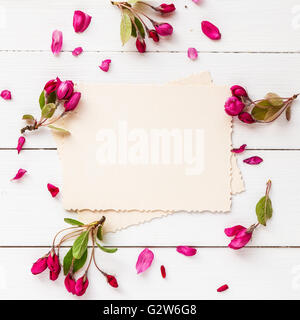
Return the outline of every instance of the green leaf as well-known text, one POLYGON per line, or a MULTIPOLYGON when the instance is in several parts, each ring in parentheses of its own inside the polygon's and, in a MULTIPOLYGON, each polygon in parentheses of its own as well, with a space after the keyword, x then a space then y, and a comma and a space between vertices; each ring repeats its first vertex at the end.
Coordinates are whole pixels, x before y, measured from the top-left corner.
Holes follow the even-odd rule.
POLYGON ((81 226, 85 224, 81 222, 74 219, 69 218, 65 218, 64 221, 69 224, 77 226, 81 226))
POLYGON ((44 90, 43 90, 40 95, 39 100, 40 109, 42 110, 45 105, 45 94, 44 90))
POLYGON ((256 120, 261 121, 263 121, 268 110, 269 109, 264 109, 256 106, 252 109, 251 113, 252 117, 256 120))
POLYGON ((139 0, 129 0, 126 2, 132 5, 136 4, 139 0))
MULTIPOLYGON (((71 247, 70 249, 65 256, 63 262, 63 267, 64 275, 67 275, 70 270, 73 258, 73 254, 72 249, 71 247)), ((87 250, 86 250, 80 259, 75 259, 73 265, 73 271, 74 273, 81 269, 84 265, 87 259, 87 250)))
POLYGON ((52 125, 48 125, 48 127, 55 130, 60 132, 61 133, 66 134, 70 134, 70 132, 69 131, 62 128, 57 127, 52 125))
POLYGON ((265 98, 267 99, 272 106, 277 107, 282 107, 284 104, 284 102, 282 98, 275 93, 268 93, 265 98))
POLYGON ((289 122, 291 118, 291 106, 289 106, 286 110, 286 118, 289 122))
POLYGON ((129 40, 132 32, 132 23, 129 15, 123 9, 122 14, 122 16, 120 28, 120 33, 122 44, 123 45, 129 40))
POLYGON ((272 217, 272 213, 273 211, 272 207, 272 203, 270 199, 268 197, 266 200, 266 195, 259 200, 259 201, 256 206, 256 213, 258 220, 259 223, 265 226, 266 226, 266 221, 272 217))
POLYGON ((97 237, 101 242, 103 239, 103 232, 101 224, 98 228, 97 233, 97 237))
POLYGON ((50 103, 48 104, 47 104, 43 107, 42 112, 42 117, 45 118, 51 118, 53 115, 56 109, 56 105, 54 103, 50 103))
POLYGON ((56 92, 54 91, 50 93, 47 97, 47 103, 55 103, 56 101, 56 92))
POLYGON ((35 119, 32 115, 28 114, 24 114, 26 115, 23 115, 22 119, 25 120, 35 120, 35 119))
POLYGON ((270 122, 276 119, 278 115, 282 112, 282 107, 273 107, 269 109, 268 109, 264 119, 266 122, 270 122))
POLYGON ((73 256, 76 259, 80 259, 83 255, 87 248, 89 237, 89 231, 83 231, 76 240, 75 240, 72 248, 73 256))
POLYGON ((99 248, 103 251, 107 253, 114 253, 119 249, 115 248, 106 248, 102 246, 98 243, 96 243, 99 248))
MULTIPOLYGON (((141 21, 137 18, 135 16, 134 21, 135 23, 141 36, 143 37, 141 38, 145 38, 145 31, 144 26, 141 21)), ((136 33, 136 29, 135 27, 135 31, 136 33)), ((136 34, 135 37, 137 36, 136 34)))
POLYGON ((259 102, 255 103, 255 106, 257 106, 263 109, 269 109, 267 108, 272 107, 272 104, 267 100, 262 100, 259 102))

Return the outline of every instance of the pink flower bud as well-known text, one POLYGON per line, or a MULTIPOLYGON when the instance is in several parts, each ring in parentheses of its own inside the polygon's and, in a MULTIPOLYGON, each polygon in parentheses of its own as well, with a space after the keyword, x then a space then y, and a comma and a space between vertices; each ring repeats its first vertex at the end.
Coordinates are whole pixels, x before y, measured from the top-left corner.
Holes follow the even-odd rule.
POLYGON ((25 137, 21 136, 20 136, 18 140, 18 144, 17 147, 18 155, 22 149, 25 142, 25 137))
POLYGON ((68 292, 69 292, 73 294, 75 294, 75 286, 76 282, 73 277, 72 274, 68 273, 68 274, 65 279, 64 282, 66 288, 68 292))
POLYGON ((60 266, 58 271, 50 271, 49 275, 49 279, 53 281, 57 280, 59 276, 61 268, 60 266))
POLYGON ((230 89, 232 93, 233 96, 240 97, 248 97, 248 95, 245 89, 242 87, 238 85, 235 85, 230 88, 230 89))
POLYGON ((202 21, 201 24, 202 32, 208 37, 213 40, 219 40, 221 38, 221 34, 218 28, 214 25, 208 21, 202 21))
POLYGON ((74 85, 72 81, 68 80, 60 83, 57 89, 57 97, 59 100, 63 100, 68 99, 72 96, 74 89, 74 85))
POLYGON ((54 55, 58 55, 60 52, 62 48, 63 38, 62 32, 58 30, 54 30, 52 34, 52 40, 51 49, 54 55))
POLYGON ((119 287, 118 286, 118 283, 116 278, 114 276, 110 275, 106 275, 107 281, 109 284, 111 286, 115 288, 119 287))
POLYGON ((49 183, 48 182, 47 187, 49 192, 51 193, 52 197, 56 197, 56 196, 59 192, 59 188, 49 183))
POLYGON ((42 273, 45 269, 46 271, 47 265, 47 257, 41 257, 43 258, 39 258, 33 265, 31 269, 31 273, 34 275, 36 275, 42 273))
POLYGON ((153 39, 154 42, 159 42, 159 37, 158 33, 154 30, 150 30, 149 33, 149 38, 153 39))
POLYGON ((176 10, 175 5, 173 4, 166 4, 164 3, 154 9, 157 11, 159 11, 163 14, 168 13, 170 13, 176 10))
POLYGON ((107 60, 103 60, 101 64, 102 65, 98 67, 102 70, 102 71, 107 72, 109 71, 111 60, 109 59, 105 59, 107 60))
POLYGON ((257 156, 253 156, 249 158, 243 160, 243 162, 248 164, 251 165, 257 165, 261 163, 262 161, 263 163, 263 159, 261 157, 257 156))
POLYGON ((138 51, 138 52, 143 53, 146 51, 146 45, 145 41, 141 38, 139 38, 141 39, 137 38, 136 43, 136 47, 138 51))
POLYGON ((249 232, 247 231, 248 229, 240 225, 235 226, 230 228, 226 228, 224 231, 225 233, 228 237, 234 237, 234 239, 229 243, 228 247, 233 248, 231 249, 237 250, 244 247, 250 240, 252 236, 252 232, 249 232))
POLYGON ((72 51, 72 55, 75 56, 76 56, 80 55, 83 51, 82 47, 78 47, 76 48, 72 51))
POLYGON ((73 21, 73 25, 75 32, 84 32, 88 27, 91 21, 91 16, 81 11, 77 10, 75 12, 74 10, 73 21))
POLYGON ((79 92, 74 92, 71 98, 67 101, 66 101, 64 105, 65 111, 70 111, 74 110, 77 106, 79 102, 81 97, 81 93, 79 92))
POLYGON ((243 112, 238 115, 239 120, 240 120, 245 123, 250 124, 254 123, 255 121, 251 115, 252 114, 250 114, 247 112, 243 112))
POLYGON ((53 250, 52 249, 48 257, 47 261, 47 265, 50 271, 56 272, 60 271, 60 265, 59 258, 53 250))
POLYGON ((86 274, 80 278, 76 281, 75 288, 75 293, 77 296, 81 296, 85 293, 88 286, 89 282, 87 278, 86 274))
POLYGON ((44 88, 45 92, 49 95, 52 92, 56 90, 58 86, 61 82, 59 78, 58 77, 55 79, 49 80, 46 84, 44 88))
POLYGON ((223 285, 217 289, 217 292, 221 292, 225 291, 229 288, 227 284, 223 285))
POLYGON ((190 58, 192 60, 196 60, 198 57, 198 53, 196 49, 194 48, 189 48, 188 51, 188 58, 190 58))
POLYGON ((239 100, 238 98, 233 96, 233 97, 228 98, 228 99, 225 104, 225 111, 228 115, 235 116, 242 112, 243 108, 245 107, 244 103, 239 100))
POLYGON ((155 23, 154 25, 155 29, 159 35, 164 36, 168 36, 172 34, 173 32, 173 28, 170 24, 166 23, 159 23, 161 24, 155 23))
POLYGON ((11 100, 11 92, 8 90, 3 90, 0 95, 1 95, 1 97, 5 100, 11 100))

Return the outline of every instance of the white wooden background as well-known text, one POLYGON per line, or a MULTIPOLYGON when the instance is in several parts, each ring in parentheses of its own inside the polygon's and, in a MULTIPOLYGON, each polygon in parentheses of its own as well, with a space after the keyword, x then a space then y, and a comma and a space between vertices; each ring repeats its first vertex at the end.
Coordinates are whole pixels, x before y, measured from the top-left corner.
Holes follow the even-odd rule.
MULTIPOLYGON (((13 101, 0 100, 1 127, 0 136, 0 299, 77 299, 64 290, 63 281, 49 282, 46 274, 34 277, 30 272, 32 262, 45 253, 55 232, 65 226, 62 218, 72 215, 64 213, 59 196, 52 200, 46 188, 48 181, 61 186, 61 174, 54 142, 47 130, 27 135, 26 147, 18 157, 15 147, 22 123, 20 119, 23 113, 37 114, 39 110, 37 100, 43 84, 57 75, 64 79, 115 82, 164 82, 202 71, 211 71, 214 81, 219 84, 240 84, 246 86, 253 97, 258 98, 270 90, 287 97, 300 91, 300 0, 203 0, 203 4, 198 6, 190 0, 176 0, 177 12, 168 19, 174 26, 175 33, 170 40, 161 41, 158 45, 148 43, 148 53, 141 55, 136 53, 133 40, 122 48, 119 39, 120 12, 107 0, 0 0, 0 89, 11 89, 13 101), (72 25, 73 13, 78 8, 93 16, 91 26, 82 34, 75 34, 72 25), (222 32, 222 41, 213 42, 201 34, 200 22, 207 19, 216 24, 222 32), (63 52, 55 58, 50 51, 51 34, 54 29, 63 31, 64 39, 63 52), (28 169, 28 174, 22 181, 11 183, 10 179, 20 167, 28 169), (191 46, 199 49, 199 59, 194 62, 187 60, 186 49, 191 46), (106 74, 97 67, 105 57, 112 59, 111 70, 106 74), (70 53, 76 46, 82 46, 85 52, 75 59, 70 53)), ((228 214, 178 214, 106 236, 106 245, 120 247, 119 251, 112 256, 98 251, 97 255, 104 268, 117 275, 120 287, 116 290, 108 286, 93 267, 90 273, 90 286, 84 299, 235 299, 298 299, 300 295, 300 174, 299 170, 300 156, 299 136, 300 118, 300 102, 294 105, 290 124, 283 118, 270 125, 245 125, 235 121, 233 138, 235 147, 246 142, 251 150, 240 156, 239 163, 246 183, 246 192, 233 198, 232 212, 228 214), (271 193, 274 207, 274 216, 266 228, 260 227, 247 248, 237 252, 226 247, 229 241, 223 232, 223 228, 237 224, 249 225, 255 221, 255 204, 264 192, 266 180, 270 178, 274 182, 271 193), (153 266, 144 274, 136 276, 135 263, 140 250, 145 246, 152 247, 156 257, 153 266), (198 247, 198 254, 190 258, 178 254, 174 247, 184 244, 198 247), (264 157, 264 162, 256 167, 243 164, 241 160, 251 154, 264 157), (216 288, 226 282, 231 289, 221 294, 216 292, 216 288), (161 279, 159 268, 163 263, 167 271, 167 279, 161 279)))

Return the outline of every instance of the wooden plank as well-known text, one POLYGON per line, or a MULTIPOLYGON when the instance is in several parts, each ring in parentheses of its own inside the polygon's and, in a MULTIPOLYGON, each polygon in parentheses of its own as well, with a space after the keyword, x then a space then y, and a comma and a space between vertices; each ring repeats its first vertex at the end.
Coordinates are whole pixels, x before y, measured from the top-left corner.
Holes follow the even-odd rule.
POLYGON ((48 280, 48 271, 34 277, 30 272, 31 264, 38 258, 47 252, 46 248, 17 249, 0 249, 0 299, 100 299, 104 300, 125 299, 234 299, 298 299, 300 290, 299 276, 300 272, 300 249, 246 249, 238 252, 228 249, 199 249, 197 255, 193 257, 186 257, 179 254, 173 249, 153 249, 155 256, 152 267, 143 274, 137 275, 135 269, 135 265, 139 252, 143 249, 120 249, 112 255, 97 251, 96 257, 103 269, 117 276, 119 288, 111 288, 101 274, 92 265, 88 274, 90 284, 85 295, 79 298, 68 293, 64 286, 62 274, 56 282, 48 280), (161 264, 165 265, 167 273, 166 279, 162 279, 159 269, 161 264), (228 290, 222 293, 217 293, 216 289, 225 283, 229 286, 228 290))
MULTIPOLYGON (((255 205, 265 192, 265 183, 270 178, 273 182, 271 197, 273 202, 274 214, 267 227, 260 226, 254 235, 251 246, 300 246, 299 230, 300 226, 300 217, 299 213, 300 201, 298 188, 300 175, 296 169, 299 165, 300 151, 265 151, 255 152, 249 151, 239 156, 239 162, 246 185, 246 192, 233 197, 232 213, 196 213, 192 214, 180 213, 137 226, 132 227, 114 234, 107 234, 105 244, 116 246, 175 246, 184 244, 199 246, 226 246, 231 240, 224 235, 224 228, 239 224, 249 226, 256 222, 255 205), (263 157, 264 161, 260 166, 250 166, 242 163, 242 159, 253 155, 257 155, 263 157)), ((63 220, 64 216, 76 218, 76 214, 66 214, 62 208, 60 195, 53 199, 46 188, 48 181, 60 187, 62 183, 60 167, 56 151, 23 151, 18 157, 15 151, 0 151, 1 162, 0 173, 0 201, 1 205, 0 246, 41 245, 49 245, 55 233, 66 226, 63 220), (9 181, 20 167, 29 171, 21 181, 9 181)))
MULTIPOLYGON (((299 1, 295 0, 266 0, 241 1, 231 0, 209 0, 198 6, 188 0, 176 0, 177 12, 166 19, 152 13, 157 21, 167 21, 174 26, 174 34, 171 39, 161 40, 159 44, 155 44, 151 41, 147 41, 149 51, 186 51, 189 46, 193 46, 202 51, 221 51, 299 52, 300 35, 296 7, 299 1), (204 36, 201 31, 201 20, 208 20, 216 24, 222 32, 222 41, 212 41, 204 36)), ((69 1, 54 0, 50 2, 45 0, 28 0, 24 1, 12 0, 2 0, 0 8, 5 18, 0 31, 0 50, 50 50, 51 36, 53 30, 58 29, 63 31, 64 37, 64 44, 63 49, 69 51, 80 45, 86 50, 93 51, 135 51, 135 43, 133 39, 126 46, 122 47, 119 37, 120 11, 109 3, 111 1, 88 0, 76 3, 69 1), (92 17, 91 26, 82 34, 75 34, 72 25, 73 13, 77 8, 89 13, 92 17)))
MULTIPOLYGON (((189 61, 185 54, 179 53, 154 53, 143 56, 132 53, 111 53, 107 54, 93 53, 84 53, 81 57, 75 58, 69 53, 64 53, 58 58, 54 58, 50 53, 44 52, 25 53, 21 52, 8 53, 2 52, 0 56, 0 69, 5 76, 0 81, 0 88, 7 88, 11 90, 13 95, 13 101, 0 100, 0 114, 3 122, 0 128, 0 148, 12 148, 16 146, 19 130, 24 124, 20 117, 25 113, 39 114, 38 98, 44 83, 48 80, 58 75, 63 79, 71 79, 78 81, 117 83, 164 83, 187 76, 191 74, 207 70, 211 71, 215 84, 241 84, 247 88, 253 99, 258 99, 271 90, 285 96, 289 96, 299 91, 300 75, 296 70, 300 70, 300 63, 299 54, 223 54, 209 53, 201 54, 196 62, 189 61), (102 72, 98 67, 101 60, 109 57, 113 60, 109 73, 102 72)), ((266 125, 246 125, 237 120, 234 124, 233 145, 247 143, 249 148, 300 148, 299 142, 294 137, 298 136, 300 116, 299 102, 296 103, 292 111, 292 119, 289 124, 284 117, 274 123, 266 125)), ((45 129, 38 133, 28 134, 26 147, 33 148, 56 147, 51 136, 45 129)))

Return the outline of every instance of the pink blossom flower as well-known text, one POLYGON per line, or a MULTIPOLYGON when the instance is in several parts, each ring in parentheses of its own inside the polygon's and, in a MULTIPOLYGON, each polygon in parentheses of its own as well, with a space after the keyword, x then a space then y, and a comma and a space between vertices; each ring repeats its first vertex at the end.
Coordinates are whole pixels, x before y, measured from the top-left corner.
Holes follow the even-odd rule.
POLYGON ((228 289, 229 288, 227 284, 223 285, 217 289, 217 292, 222 292, 228 289))
POLYGON ((66 288, 68 292, 71 292, 69 293, 75 294, 75 286, 76 282, 72 275, 73 274, 68 273, 68 274, 65 279, 64 282, 66 288))
POLYGON ((251 115, 252 114, 250 114, 247 112, 241 112, 238 116, 239 120, 245 123, 250 124, 255 123, 255 121, 251 115))
POLYGON ((74 85, 72 81, 68 80, 67 81, 63 81, 58 85, 57 92, 57 98, 60 100, 64 100, 68 99, 72 96, 74 89, 74 85))
POLYGON ((145 39, 139 38, 141 39, 137 38, 136 43, 136 47, 138 51, 138 52, 143 53, 146 51, 146 44, 144 40, 145 39))
POLYGON ((182 254, 186 256, 193 256, 197 253, 197 249, 187 246, 178 246, 176 249, 177 252, 182 254))
POLYGON ((173 32, 173 28, 170 24, 166 23, 154 23, 155 30, 156 30, 159 35, 164 36, 168 36, 172 34, 173 32))
POLYGON ((79 92, 74 92, 72 96, 68 102, 67 100, 64 104, 65 111, 70 111, 74 110, 77 106, 79 102, 81 97, 81 93, 79 92))
POLYGON ((111 286, 115 288, 119 287, 118 286, 118 283, 116 278, 114 276, 106 274, 105 276, 106 276, 107 281, 109 284, 111 286))
POLYGON ((59 192, 59 188, 55 186, 52 184, 48 183, 47 186, 49 192, 51 193, 52 197, 56 197, 56 196, 59 192))
POLYGON ((241 101, 236 97, 233 96, 229 98, 228 99, 225 103, 225 111, 228 115, 233 116, 235 116, 242 112, 242 111, 245 106, 243 102, 241 101))
POLYGON ((158 33, 157 34, 156 30, 150 30, 149 33, 149 38, 150 38, 155 42, 159 42, 159 38, 160 40, 158 33))
POLYGON ((136 265, 136 269, 138 274, 143 272, 147 270, 151 265, 154 258, 154 255, 152 251, 147 248, 145 248, 139 255, 136 265))
POLYGON ((86 274, 80 278, 76 281, 75 288, 75 293, 77 296, 81 296, 85 293, 87 288, 89 284, 88 278, 87 278, 86 274))
POLYGON ((251 165, 257 165, 261 163, 262 161, 263 163, 263 159, 261 157, 257 156, 254 156, 243 160, 243 162, 248 164, 251 165))
POLYGON ((99 66, 100 69, 105 72, 108 72, 110 67, 111 59, 105 59, 107 60, 103 60, 101 64, 101 66, 99 66))
POLYGON ((234 237, 234 239, 229 243, 228 247, 233 248, 231 249, 237 250, 244 247, 250 240, 252 236, 252 232, 248 232, 248 229, 240 225, 236 225, 236 226, 230 228, 226 228, 224 231, 227 236, 230 237, 234 237))
POLYGON ((10 179, 13 180, 17 180, 23 177, 24 175, 27 171, 24 169, 19 169, 17 173, 14 178, 10 179))
POLYGON ((18 155, 22 149, 25 142, 25 137, 21 136, 20 136, 18 140, 18 144, 17 147, 18 155))
POLYGON ((237 149, 232 149, 231 152, 236 153, 238 153, 236 154, 244 152, 247 146, 248 145, 244 144, 242 145, 237 149))
POLYGON ((161 12, 163 14, 170 13, 176 10, 175 5, 173 4, 166 4, 164 3, 159 6, 155 8, 155 10, 161 12))
POLYGON ((230 88, 230 89, 232 93, 233 96, 240 97, 248 97, 248 95, 245 89, 242 87, 238 85, 235 85, 230 88))
POLYGON ((58 77, 55 79, 49 80, 46 84, 44 88, 44 89, 48 95, 56 90, 58 86, 61 82, 59 78, 58 77))
POLYGON ((208 21, 202 21, 201 23, 201 27, 204 34, 208 37, 213 40, 219 40, 221 38, 221 34, 218 28, 214 25, 208 21))
POLYGON ((91 21, 91 16, 79 10, 75 10, 77 11, 74 11, 73 20, 73 25, 75 32, 84 32, 88 27, 91 21))
POLYGON ((3 90, 0 95, 4 100, 11 100, 12 96, 11 98, 11 92, 8 90, 3 90))
POLYGON ((57 30, 54 30, 52 34, 52 41, 51 48, 52 52, 54 55, 58 55, 60 52, 62 48, 63 39, 63 35, 61 31, 57 30))
POLYGON ((46 271, 47 265, 47 256, 45 256, 43 257, 38 259, 33 265, 31 269, 31 273, 34 275, 36 275, 42 273, 45 269, 46 271))
POLYGON ((192 60, 196 60, 198 57, 198 53, 196 49, 194 48, 189 48, 188 51, 188 58, 190 58, 192 60))
POLYGON ((72 51, 72 55, 75 56, 76 56, 80 55, 83 51, 82 47, 78 47, 76 48, 72 51))

